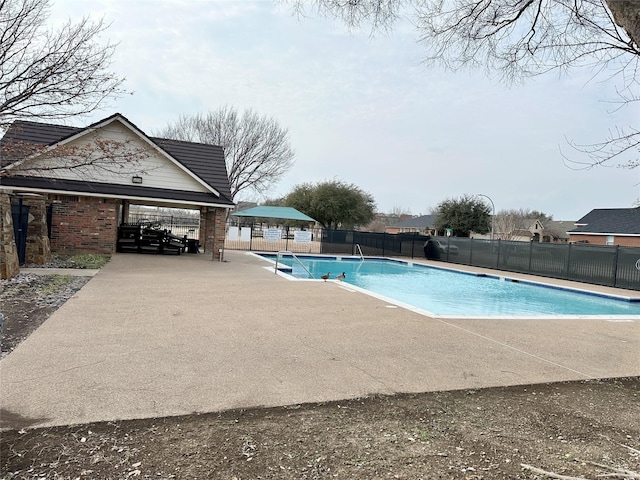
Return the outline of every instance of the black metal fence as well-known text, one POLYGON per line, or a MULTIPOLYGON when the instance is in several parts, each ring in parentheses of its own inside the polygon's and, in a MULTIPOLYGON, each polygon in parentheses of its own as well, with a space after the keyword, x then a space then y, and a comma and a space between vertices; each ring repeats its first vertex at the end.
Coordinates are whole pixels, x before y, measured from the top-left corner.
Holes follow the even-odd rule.
POLYGON ((322 230, 321 253, 336 254, 358 254, 378 256, 423 257, 428 254, 431 259, 453 263, 576 281, 633 290, 640 290, 640 248, 613 246, 601 246, 585 244, 558 244, 449 237, 428 237, 414 233, 396 234, 333 230, 322 230), (429 248, 425 251, 424 246, 429 239, 429 248))
POLYGON ((127 224, 134 225, 142 225, 170 231, 173 235, 182 236, 186 235, 190 238, 195 239, 199 239, 199 217, 180 217, 168 215, 151 215, 147 213, 137 213, 130 212, 128 217, 127 224))
POLYGON ((415 233, 408 233, 392 234, 382 233, 323 229, 321 237, 321 253, 334 254, 359 254, 356 245, 360 247, 362 254, 366 256, 400 256, 413 258, 424 256, 423 245, 428 237, 415 233))

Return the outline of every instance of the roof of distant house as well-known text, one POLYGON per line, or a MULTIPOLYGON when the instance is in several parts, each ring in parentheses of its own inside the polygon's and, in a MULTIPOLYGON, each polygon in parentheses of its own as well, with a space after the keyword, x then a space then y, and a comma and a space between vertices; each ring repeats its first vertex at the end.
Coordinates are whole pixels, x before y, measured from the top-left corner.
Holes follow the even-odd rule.
POLYGON ((408 219, 404 221, 388 226, 394 228, 434 228, 437 217, 437 215, 424 215, 408 219))
POLYGON ((576 227, 568 232, 570 233, 611 234, 626 235, 640 235, 640 207, 635 208, 599 209, 593 210, 576 222, 576 227))
POLYGON ((551 220, 549 221, 545 221, 543 225, 545 231, 548 231, 552 233, 558 238, 569 238, 568 231, 575 228, 576 221, 561 221, 551 220))

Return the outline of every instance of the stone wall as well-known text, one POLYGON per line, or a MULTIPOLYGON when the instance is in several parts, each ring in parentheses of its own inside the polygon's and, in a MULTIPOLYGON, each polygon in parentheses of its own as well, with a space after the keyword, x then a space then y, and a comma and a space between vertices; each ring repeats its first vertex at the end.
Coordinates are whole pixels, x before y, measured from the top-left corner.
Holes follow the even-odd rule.
POLYGON ((47 197, 36 195, 31 196, 26 196, 22 198, 23 204, 30 206, 29 213, 29 221, 27 233, 27 240, 25 262, 29 264, 37 264, 42 265, 48 263, 51 259, 51 252, 47 224, 47 197))
POLYGON ((10 196, 5 193, 0 193, 0 278, 5 279, 15 277, 19 272, 19 265, 18 254, 15 240, 11 210, 11 205, 10 196))

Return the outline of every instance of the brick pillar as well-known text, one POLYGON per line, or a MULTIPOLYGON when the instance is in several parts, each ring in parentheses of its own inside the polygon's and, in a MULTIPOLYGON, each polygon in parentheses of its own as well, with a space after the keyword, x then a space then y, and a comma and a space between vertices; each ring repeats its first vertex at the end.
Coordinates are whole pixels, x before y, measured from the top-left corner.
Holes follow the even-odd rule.
POLYGON ((199 235, 198 237, 200 246, 204 248, 206 241, 206 231, 207 211, 207 207, 200 207, 199 230, 199 235))
POLYGON ((0 279, 12 278, 20 272, 17 248, 15 243, 15 239, 11 211, 11 203, 9 195, 5 193, 0 193, 0 279))
POLYGON ((226 235, 226 226, 227 210, 222 208, 217 208, 215 214, 215 231, 214 235, 215 239, 214 252, 214 256, 213 260, 219 260, 220 255, 220 251, 224 252, 224 243, 226 235))
POLYGON ((23 203, 30 206, 29 215, 29 224, 27 232, 27 240, 25 262, 29 263, 42 265, 48 263, 51 259, 51 251, 47 228, 46 205, 46 197, 39 196, 27 196, 23 197, 23 203))
POLYGON ((204 249, 207 254, 211 254, 211 260, 218 261, 220 257, 219 250, 224 249, 226 213, 226 210, 222 208, 208 207, 201 208, 200 227, 200 242, 204 245, 204 249))

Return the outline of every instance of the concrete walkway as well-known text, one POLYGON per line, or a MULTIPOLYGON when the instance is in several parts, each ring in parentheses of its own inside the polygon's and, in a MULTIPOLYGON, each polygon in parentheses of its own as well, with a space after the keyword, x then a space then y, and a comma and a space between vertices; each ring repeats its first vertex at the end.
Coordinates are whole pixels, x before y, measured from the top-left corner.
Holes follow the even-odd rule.
POLYGON ((99 271, 99 269, 83 269, 61 268, 21 268, 19 272, 25 274, 48 275, 66 275, 83 277, 87 276, 91 277, 96 275, 99 271))
POLYGON ((349 290, 337 282, 292 282, 262 267, 267 263, 242 252, 226 251, 226 262, 212 262, 204 255, 165 256, 117 254, 81 290, 0 363, 0 426, 12 427, 53 425, 207 412, 239 407, 283 405, 357 397, 376 393, 419 392, 607 377, 640 375, 640 321, 613 322, 604 320, 443 320, 426 317, 349 290))

